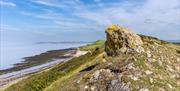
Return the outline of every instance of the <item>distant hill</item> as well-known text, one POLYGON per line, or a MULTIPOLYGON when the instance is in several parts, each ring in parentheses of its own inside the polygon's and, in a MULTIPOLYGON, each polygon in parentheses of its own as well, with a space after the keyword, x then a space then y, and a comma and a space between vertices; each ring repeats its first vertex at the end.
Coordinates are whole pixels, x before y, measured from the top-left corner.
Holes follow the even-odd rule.
POLYGON ((180 40, 167 40, 168 42, 179 43, 180 43, 180 40))
POLYGON ((36 44, 73 44, 86 43, 92 43, 92 40, 91 42, 89 41, 60 41, 56 42, 50 41, 48 42, 36 42, 36 44))

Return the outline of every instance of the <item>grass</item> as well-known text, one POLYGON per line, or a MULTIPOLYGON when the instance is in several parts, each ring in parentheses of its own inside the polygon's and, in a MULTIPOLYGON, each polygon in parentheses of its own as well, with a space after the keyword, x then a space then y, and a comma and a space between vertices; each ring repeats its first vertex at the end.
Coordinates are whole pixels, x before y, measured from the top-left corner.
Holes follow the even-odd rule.
POLYGON ((98 40, 94 43, 93 44, 89 44, 85 46, 80 47, 81 50, 86 51, 93 51, 97 48, 102 48, 104 45, 105 41, 103 40, 98 40))
MULTIPOLYGON (((99 59, 99 56, 101 53, 96 55, 99 55, 97 56, 94 58, 89 60, 89 62, 87 62, 81 65, 75 70, 71 72, 71 73, 67 75, 62 78, 60 78, 52 84, 45 89, 45 91, 65 91, 60 88, 66 86, 64 85, 69 85, 64 83, 71 77, 74 76, 82 70, 86 68, 90 65, 92 65, 98 62, 100 60, 96 60, 99 59)), ((71 88, 70 86, 69 89, 71 88)))
POLYGON ((102 46, 103 43, 99 43, 100 41, 99 42, 95 42, 94 44, 86 46, 85 47, 84 45, 82 50, 88 49, 91 50, 96 50, 91 53, 88 53, 82 56, 74 58, 64 63, 62 63, 56 66, 49 70, 39 73, 32 75, 26 79, 23 80, 11 86, 4 90, 7 91, 42 91, 53 83, 58 80, 60 82, 68 78, 81 70, 88 65, 90 64, 88 63, 94 60, 98 55, 104 51, 104 49, 102 48, 98 50, 93 49, 96 48, 98 46, 102 46))

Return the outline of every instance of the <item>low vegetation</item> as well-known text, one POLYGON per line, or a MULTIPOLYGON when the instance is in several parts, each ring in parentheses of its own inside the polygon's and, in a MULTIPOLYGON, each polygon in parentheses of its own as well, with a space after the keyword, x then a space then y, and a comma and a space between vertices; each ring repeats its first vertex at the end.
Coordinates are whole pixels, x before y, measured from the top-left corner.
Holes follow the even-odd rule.
POLYGON ((86 45, 79 48, 82 50, 85 51, 93 51, 97 48, 103 48, 104 46, 105 41, 103 40, 99 40, 95 41, 95 43, 86 45))
POLYGON ((79 57, 74 58, 66 62, 60 64, 48 70, 35 74, 34 74, 23 80, 11 86, 4 90, 7 91, 42 91, 47 87, 51 85, 51 84, 57 80, 59 80, 63 81, 63 79, 66 79, 73 75, 79 71, 80 71, 85 68, 82 67, 85 67, 90 64, 87 64, 90 62, 95 58, 101 53, 102 53, 104 49, 102 48, 97 49, 99 50, 95 50, 96 48, 98 46, 103 46, 101 42, 102 41, 98 41, 93 44, 87 46, 83 46, 82 50, 94 50, 90 53, 88 53, 79 57))

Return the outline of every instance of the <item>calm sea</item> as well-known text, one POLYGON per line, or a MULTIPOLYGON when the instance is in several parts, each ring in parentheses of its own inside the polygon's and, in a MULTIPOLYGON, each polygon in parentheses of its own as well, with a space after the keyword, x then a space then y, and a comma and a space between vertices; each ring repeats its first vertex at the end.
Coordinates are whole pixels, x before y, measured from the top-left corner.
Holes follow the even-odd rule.
POLYGON ((9 68, 13 66, 13 64, 18 63, 19 63, 24 60, 22 58, 35 55, 45 52, 49 50, 63 49, 73 47, 77 47, 83 45, 87 44, 85 43, 77 43, 71 44, 73 43, 66 43, 50 44, 45 44, 29 43, 21 43, 23 42, 19 43, 15 42, 16 43, 10 42, 11 43, 5 42, 1 42, 0 45, 0 70, 9 68))

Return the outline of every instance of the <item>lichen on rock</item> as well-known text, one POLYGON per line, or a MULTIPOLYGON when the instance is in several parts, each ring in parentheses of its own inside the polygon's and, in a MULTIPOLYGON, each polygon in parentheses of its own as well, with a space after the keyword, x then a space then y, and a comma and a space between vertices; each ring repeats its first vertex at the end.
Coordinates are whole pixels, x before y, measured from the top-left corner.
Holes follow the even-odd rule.
POLYGON ((107 54, 108 55, 112 56, 116 56, 122 53, 129 53, 136 52, 140 53, 144 51, 145 50, 141 47, 143 44, 143 42, 139 36, 135 33, 134 33, 123 27, 118 25, 113 25, 111 26, 106 29, 106 33, 107 39, 105 45, 105 50, 107 54))

